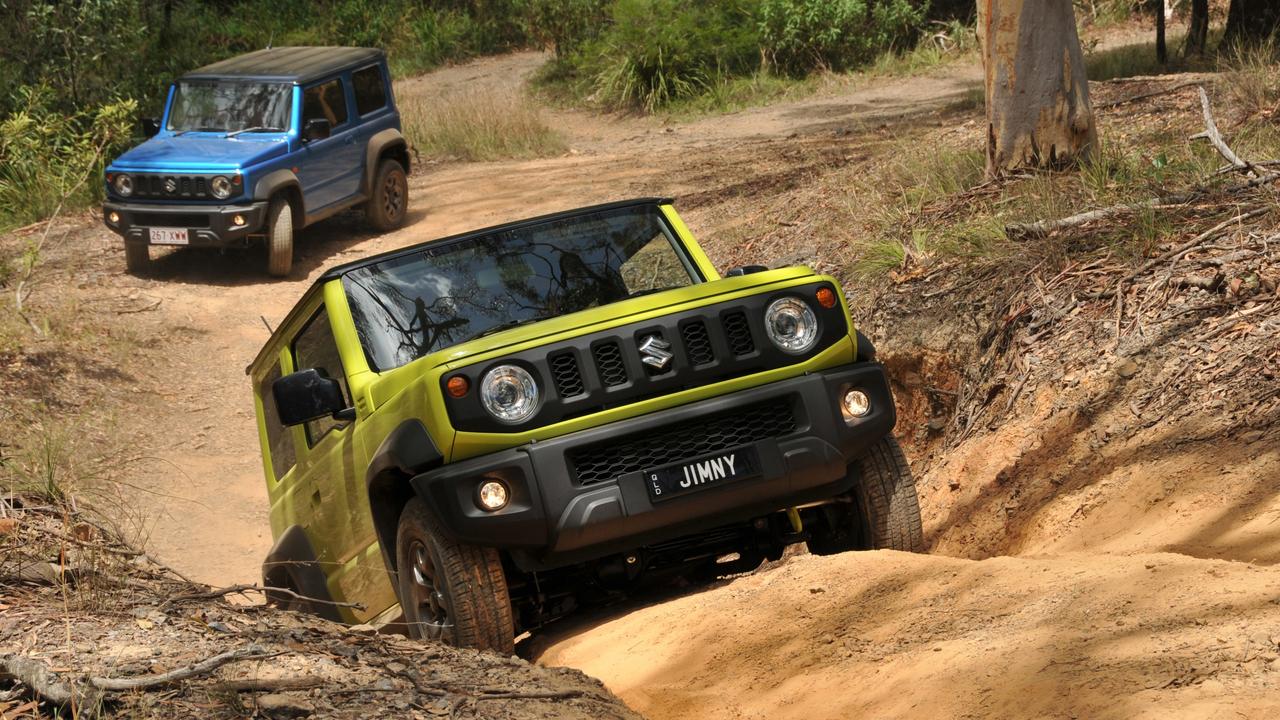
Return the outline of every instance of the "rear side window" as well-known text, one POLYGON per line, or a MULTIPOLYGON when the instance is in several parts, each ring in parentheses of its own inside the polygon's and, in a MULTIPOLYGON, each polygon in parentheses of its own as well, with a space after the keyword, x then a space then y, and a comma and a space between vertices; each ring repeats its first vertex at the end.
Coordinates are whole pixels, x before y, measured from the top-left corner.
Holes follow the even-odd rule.
POLYGON ((272 391, 273 382, 281 377, 280 365, 276 363, 258 388, 263 407, 263 417, 266 430, 271 463, 275 478, 279 480, 292 469, 296 462, 296 456, 292 436, 288 429, 281 423, 272 391))
POLYGON ((377 65, 353 72, 352 79, 357 113, 362 116, 382 108, 386 105, 385 83, 380 66, 377 65))
POLYGON ((348 115, 345 96, 339 78, 331 81, 307 88, 304 92, 303 103, 303 116, 304 126, 306 121, 314 119, 327 119, 332 127, 338 127, 346 122, 348 115))
MULTIPOLYGON (((322 371, 330 377, 338 381, 341 386, 344 398, 350 399, 343 368, 331 330, 326 310, 322 308, 312 318, 294 342, 294 352, 295 366, 298 370, 314 368, 322 371)), ((313 446, 332 430, 345 424, 330 417, 326 417, 305 423, 306 434, 309 446, 313 446)))

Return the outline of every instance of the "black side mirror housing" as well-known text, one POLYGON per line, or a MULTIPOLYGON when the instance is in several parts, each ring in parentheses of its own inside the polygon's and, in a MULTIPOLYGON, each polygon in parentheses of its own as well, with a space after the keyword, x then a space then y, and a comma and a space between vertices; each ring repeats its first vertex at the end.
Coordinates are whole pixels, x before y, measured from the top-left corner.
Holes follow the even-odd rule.
POLYGON ((292 426, 325 417, 337 416, 341 419, 350 419, 345 399, 340 385, 337 380, 330 378, 323 370, 312 368, 291 373, 274 381, 272 385, 272 393, 282 425, 292 426))
POLYGON ((160 122, 158 118, 150 117, 139 118, 139 123, 142 134, 145 138, 150 138, 156 136, 160 130, 160 122))
POLYGON ((736 267, 726 272, 726 277, 737 277, 767 271, 768 267, 761 265, 746 265, 742 266, 736 267))
POLYGON ((306 121, 303 128, 303 140, 307 142, 324 139, 330 137, 332 129, 330 122, 326 119, 322 118, 313 118, 306 121))

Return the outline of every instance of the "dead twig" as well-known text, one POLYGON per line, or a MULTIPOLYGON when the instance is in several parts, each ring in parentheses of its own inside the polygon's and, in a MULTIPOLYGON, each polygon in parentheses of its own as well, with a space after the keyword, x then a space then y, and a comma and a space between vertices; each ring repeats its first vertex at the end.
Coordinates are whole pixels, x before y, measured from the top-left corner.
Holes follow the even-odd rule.
POLYGON ((286 588, 260 586, 255 584, 239 584, 223 588, 213 589, 203 592, 191 593, 173 596, 161 605, 162 610, 171 605, 182 601, 211 599, 239 593, 256 592, 265 595, 272 593, 283 594, 302 601, 338 607, 352 608, 363 611, 366 607, 362 604, 327 600, 306 596, 286 588))
POLYGON ((1144 93, 1121 99, 1095 105, 1094 110, 1112 108, 1150 98, 1172 93, 1185 88, 1201 85, 1204 81, 1203 79, 1197 79, 1179 83, 1162 89, 1144 93))
POLYGON ((90 677, 88 682, 95 688, 105 691, 120 691, 141 690, 168 684, 208 674, 224 665, 235 662, 264 659, 277 656, 282 653, 268 653, 261 646, 252 645, 223 653, 194 664, 178 668, 169 672, 139 677, 115 678, 90 677))
POLYGON ((65 680, 51 670, 42 662, 33 658, 17 655, 2 655, 0 659, 0 675, 16 680, 40 697, 59 707, 88 708, 96 705, 102 694, 89 689, 83 688, 73 681, 65 680))

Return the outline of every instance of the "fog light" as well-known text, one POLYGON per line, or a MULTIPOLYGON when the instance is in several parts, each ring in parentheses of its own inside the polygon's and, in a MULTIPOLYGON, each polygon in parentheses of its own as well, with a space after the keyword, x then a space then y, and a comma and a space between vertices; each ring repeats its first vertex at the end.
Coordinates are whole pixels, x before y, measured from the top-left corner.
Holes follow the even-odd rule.
POLYGON ((480 485, 477 496, 478 503, 481 508, 488 511, 496 511, 502 509, 508 503, 508 489, 503 483, 493 480, 488 480, 480 485))
POLYGON ((244 216, 240 214, 237 214, 232 217, 232 223, 236 226, 244 226, 246 223, 244 216))
POLYGON ((118 224, 120 221, 120 217, 117 212, 111 211, 108 216, 108 219, 111 224, 118 224))
POLYGON ((841 409, 844 420, 848 423, 858 418, 865 417, 870 411, 870 402, 869 398, 863 391, 855 389, 850 389, 845 392, 841 401, 841 409))

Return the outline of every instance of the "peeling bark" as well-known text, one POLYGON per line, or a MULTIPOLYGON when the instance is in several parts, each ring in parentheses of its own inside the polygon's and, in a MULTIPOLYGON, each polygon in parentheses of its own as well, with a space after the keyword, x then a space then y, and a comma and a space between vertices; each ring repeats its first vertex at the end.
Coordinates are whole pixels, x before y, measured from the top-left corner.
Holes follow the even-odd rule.
POLYGON ((1023 167, 1063 167, 1089 156, 1097 146, 1096 128, 1090 103, 1083 56, 1076 30, 1071 0, 978 0, 979 34, 983 50, 988 131, 987 144, 987 171, 990 176, 1023 167))

